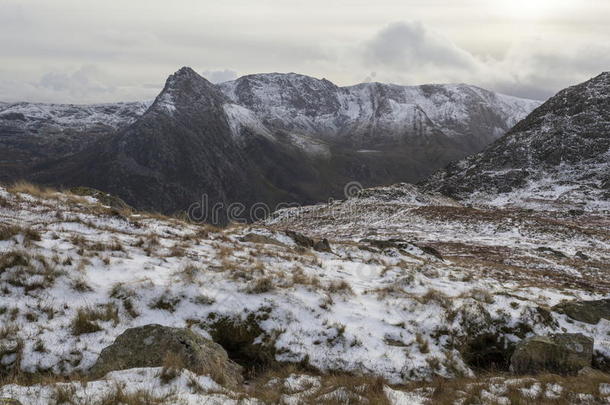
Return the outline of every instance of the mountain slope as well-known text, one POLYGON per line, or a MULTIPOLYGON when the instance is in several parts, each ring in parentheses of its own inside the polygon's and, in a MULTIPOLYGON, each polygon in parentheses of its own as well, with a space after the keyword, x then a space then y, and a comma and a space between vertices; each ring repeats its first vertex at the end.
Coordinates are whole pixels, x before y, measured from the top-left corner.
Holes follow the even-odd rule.
POLYGON ((13 179, 27 176, 28 170, 32 165, 50 158, 55 158, 79 152, 99 139, 127 126, 137 120, 149 107, 149 103, 134 102, 128 103, 85 105, 67 105, 28 103, 0 103, 0 181, 9 181, 13 179))
MULTIPOLYGON (((366 186, 418 181, 449 162, 481 148, 504 131, 537 103, 511 98, 464 85, 405 87, 375 83, 342 88, 327 81, 294 74, 270 74, 246 76, 233 82, 213 85, 189 68, 183 68, 168 79, 165 88, 144 114, 142 105, 96 107, 46 106, 48 120, 59 132, 76 131, 72 138, 66 142, 31 124, 19 134, 25 155, 17 160, 8 155, 3 162, 14 169, 4 171, 4 181, 25 177, 33 181, 56 186, 89 186, 115 194, 137 208, 171 213, 185 210, 207 198, 206 213, 215 212, 225 220, 204 219, 216 223, 226 223, 229 212, 242 212, 236 217, 256 219, 248 210, 258 201, 267 214, 283 203, 307 204, 342 197, 345 183, 357 181, 366 186)), ((35 108, 29 105, 11 107, 6 119, 35 108)), ((11 137, 0 131, 0 141, 11 137)))
POLYGON ((485 199, 496 198, 497 204, 509 201, 524 203, 524 199, 534 200, 539 199, 548 200, 560 205, 601 206, 610 207, 610 96, 610 73, 606 72, 584 83, 565 89, 549 100, 513 128, 510 132, 483 151, 464 160, 450 165, 425 182, 425 188, 461 198, 468 198, 473 193, 477 194, 471 199, 485 199))
POLYGON ((328 81, 292 73, 276 74, 249 75, 219 85, 225 94, 235 102, 252 110, 271 128, 302 134, 314 134, 318 137, 361 147, 377 146, 415 137, 424 137, 442 133, 447 137, 459 139, 465 150, 480 150, 483 146, 502 135, 534 108, 538 106, 539 102, 506 96, 468 85, 438 85, 404 86, 376 83, 368 83, 345 87, 339 87, 328 81))
POLYGON ((119 195, 129 203, 143 208, 165 212, 174 212, 180 209, 185 210, 192 204, 200 201, 205 192, 211 205, 222 203, 225 210, 231 201, 241 201, 246 205, 261 194, 256 192, 256 171, 240 148, 235 144, 229 124, 224 114, 225 97, 213 85, 190 69, 184 68, 168 78, 164 89, 143 116, 133 124, 106 141, 99 143, 75 156, 58 161, 46 166, 37 166, 37 179, 43 182, 51 181, 53 177, 61 178, 67 184, 85 184, 119 195))

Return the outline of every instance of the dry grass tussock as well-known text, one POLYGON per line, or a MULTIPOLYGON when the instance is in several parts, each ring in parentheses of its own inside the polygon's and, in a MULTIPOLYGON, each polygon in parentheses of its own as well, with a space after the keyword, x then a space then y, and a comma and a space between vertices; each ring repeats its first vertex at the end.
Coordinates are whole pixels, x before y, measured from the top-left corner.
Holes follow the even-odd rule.
POLYGON ((508 382, 505 392, 498 395, 506 398, 510 404, 519 405, 565 405, 577 403, 604 403, 605 399, 600 395, 599 386, 603 383, 610 383, 610 376, 579 376, 565 377, 549 374, 532 377, 516 378, 512 375, 504 375, 490 374, 472 378, 447 379, 438 377, 431 382, 417 382, 406 385, 406 390, 411 391, 419 389, 431 390, 431 396, 427 403, 437 405, 453 405, 458 401, 464 404, 497 403, 501 402, 489 402, 490 385, 504 385, 504 381, 508 382), (590 395, 593 400, 587 401, 578 398, 579 394, 590 395), (533 396, 527 396, 522 390, 527 390, 534 387, 533 396), (556 386, 561 386, 561 390, 553 391, 556 386), (540 390, 536 393, 535 386, 539 386, 540 390), (548 392, 553 392, 548 397, 544 394, 548 392))
POLYGON ((29 242, 40 241, 41 239, 41 235, 39 231, 31 227, 25 227, 16 225, 8 224, 0 225, 0 241, 4 240, 8 240, 18 235, 23 235, 24 240, 24 244, 28 244, 29 242))
POLYGON ((98 332, 103 328, 99 325, 99 321, 108 322, 112 321, 113 325, 116 326, 120 321, 118 309, 113 303, 109 303, 97 308, 80 308, 72 322, 72 333, 75 335, 79 335, 98 332))
MULTIPOLYGON (((384 392, 385 380, 372 376, 357 376, 341 373, 326 375, 313 371, 309 371, 304 374, 318 380, 317 384, 312 378, 312 383, 303 387, 306 392, 298 401, 299 404, 310 405, 338 405, 364 403, 383 405, 390 404, 384 392), (351 399, 334 396, 333 392, 338 390, 354 395, 351 399)), ((282 385, 281 381, 295 374, 304 375, 303 370, 296 365, 286 365, 262 373, 251 382, 252 389, 247 394, 269 404, 281 403, 282 395, 296 394, 291 389, 282 385)))
POLYGON ((7 187, 7 191, 13 194, 27 194, 38 198, 45 199, 54 198, 59 192, 58 190, 43 186, 38 185, 25 181, 21 180, 16 182, 12 184, 7 187))

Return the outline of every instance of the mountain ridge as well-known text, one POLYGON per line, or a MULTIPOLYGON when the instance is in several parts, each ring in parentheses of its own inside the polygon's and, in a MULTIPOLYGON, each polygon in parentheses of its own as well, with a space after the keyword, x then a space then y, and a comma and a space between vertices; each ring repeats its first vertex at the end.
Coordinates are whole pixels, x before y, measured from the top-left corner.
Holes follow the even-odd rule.
MULTIPOLYGON (((281 203, 309 204, 343 196, 344 185, 356 180, 365 187, 420 180, 445 164, 480 149, 534 107, 528 99, 511 106, 513 99, 469 87, 423 86, 412 88, 370 84, 341 88, 328 81, 300 75, 253 75, 216 86, 186 66, 168 77, 162 91, 141 115, 98 134, 90 132, 86 124, 81 127, 89 136, 84 143, 77 128, 68 142, 61 141, 64 131, 60 124, 38 136, 23 130, 12 147, 23 154, 24 159, 12 160, 12 152, 0 160, 8 169, 1 180, 8 181, 22 178, 53 186, 89 186, 117 195, 136 208, 172 213, 186 210, 205 195, 212 204, 222 204, 224 213, 232 203, 242 204, 245 211, 258 202, 272 208, 281 203), (70 146, 51 153, 44 152, 56 142, 70 146)), ((0 111, 0 142, 14 142, 3 130, 3 119, 0 111)))

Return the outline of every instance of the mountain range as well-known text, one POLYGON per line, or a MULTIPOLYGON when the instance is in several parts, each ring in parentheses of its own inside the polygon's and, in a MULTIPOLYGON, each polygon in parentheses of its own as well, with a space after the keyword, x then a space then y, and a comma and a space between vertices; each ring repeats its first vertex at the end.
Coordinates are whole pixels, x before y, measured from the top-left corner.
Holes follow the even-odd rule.
POLYGON ((540 104, 536 101, 514 98, 466 85, 401 86, 376 83, 339 87, 328 81, 296 74, 262 74, 245 76, 233 81, 214 85, 186 66, 169 77, 163 90, 152 103, 125 103, 87 106, 34 104, 0 104, 0 181, 8 182, 22 178, 54 186, 90 186, 115 194, 137 208, 170 213, 187 209, 198 200, 219 207, 223 217, 231 203, 240 202, 245 209, 260 201, 273 207, 280 203, 314 203, 333 197, 342 197, 344 184, 355 180, 366 186, 419 181, 450 162, 479 151, 502 135, 540 104))

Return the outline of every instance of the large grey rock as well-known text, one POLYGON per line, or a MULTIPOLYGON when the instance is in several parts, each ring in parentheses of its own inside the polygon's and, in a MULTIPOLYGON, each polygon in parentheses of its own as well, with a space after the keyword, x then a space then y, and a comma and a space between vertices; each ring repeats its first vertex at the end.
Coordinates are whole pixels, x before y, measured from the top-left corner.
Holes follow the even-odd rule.
POLYGON ((593 353, 593 339, 580 334, 555 334, 547 336, 535 336, 521 341, 517 346, 511 358, 511 370, 518 374, 535 374, 543 372, 547 372, 559 374, 575 374, 583 368, 591 366, 593 353))
POLYGON ((556 312, 562 313, 575 320, 591 324, 597 324, 602 319, 610 320, 610 299, 601 299, 603 300, 585 301, 574 301, 566 302, 556 305, 552 309, 556 312))
POLYGON ((199 335, 188 329, 167 327, 155 324, 128 329, 122 334, 118 336, 113 344, 103 349, 97 361, 89 372, 95 377, 101 377, 111 371, 142 367, 159 367, 163 365, 167 356, 172 355, 180 361, 185 368, 200 374, 210 374, 218 383, 233 385, 240 383, 242 379, 240 366, 229 359, 225 350, 218 344, 199 335))

